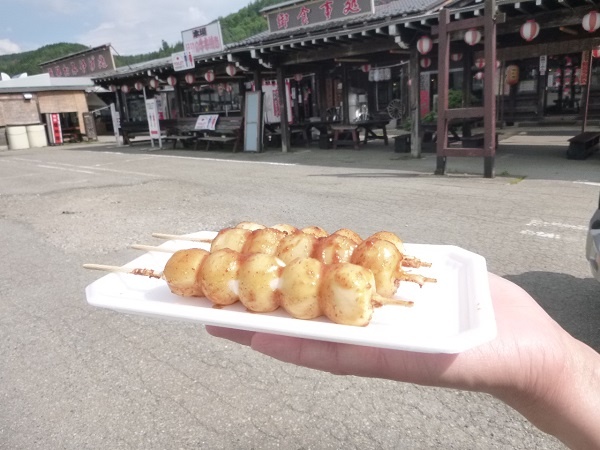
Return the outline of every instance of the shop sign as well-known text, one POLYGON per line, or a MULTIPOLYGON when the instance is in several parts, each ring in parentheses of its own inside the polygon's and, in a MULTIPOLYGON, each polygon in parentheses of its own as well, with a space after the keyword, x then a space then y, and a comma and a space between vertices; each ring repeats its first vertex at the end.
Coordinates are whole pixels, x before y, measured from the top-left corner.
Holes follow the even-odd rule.
POLYGON ((274 32, 295 29, 319 23, 329 22, 334 20, 373 14, 375 9, 374 4, 374 0, 317 0, 285 8, 279 8, 267 14, 267 18, 270 32, 274 32))
POLYGON ((52 77, 87 77, 92 74, 114 70, 115 66, 110 46, 101 46, 73 55, 57 59, 40 64, 40 68, 52 77))
POLYGON ((195 65, 194 57, 190 51, 185 51, 181 52, 171 53, 171 58, 174 71, 180 71, 194 69, 195 65))
POLYGON ((158 109, 157 104, 155 99, 147 99, 146 102, 147 122, 148 121, 150 137, 157 140, 160 136, 160 129, 158 109))
POLYGON ((187 30, 182 31, 182 38, 184 49, 184 51, 190 52, 194 56, 200 56, 213 53, 220 52, 224 49, 220 24, 219 20, 207 25, 187 30))
POLYGON ((590 64, 590 53, 592 53, 588 51, 584 51, 583 53, 582 51, 580 77, 579 84, 583 86, 588 84, 588 79, 590 64))
POLYGON ((390 80, 391 78, 391 69, 389 68, 377 68, 373 69, 370 69, 369 74, 369 81, 375 82, 386 81, 390 80))

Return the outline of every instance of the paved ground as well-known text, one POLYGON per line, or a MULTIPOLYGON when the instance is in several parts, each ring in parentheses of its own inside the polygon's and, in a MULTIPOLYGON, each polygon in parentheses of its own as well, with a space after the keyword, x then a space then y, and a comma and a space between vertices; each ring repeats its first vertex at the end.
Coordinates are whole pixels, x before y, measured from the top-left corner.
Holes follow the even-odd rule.
POLYGON ((564 146, 523 145, 536 136, 515 134, 499 148, 495 179, 483 179, 481 160, 451 159, 448 176, 434 176, 435 156, 427 152, 418 161, 375 144, 360 150, 324 150, 299 148, 285 155, 273 150, 258 154, 151 149, 147 146, 122 147, 89 145, 0 152, 0 402, 0 449, 168 448, 425 449, 562 449, 561 444, 538 431, 506 406, 484 395, 324 374, 277 363, 240 347, 209 337, 200 326, 119 314, 87 306, 83 289, 100 275, 80 269, 84 262, 123 264, 140 253, 127 247, 132 243, 157 243, 149 236, 155 231, 179 233, 221 228, 247 219, 267 224, 286 222, 301 226, 317 224, 330 231, 347 226, 365 236, 381 228, 395 231, 408 242, 457 245, 485 256, 490 270, 523 285, 558 322, 596 349, 600 349, 600 286, 590 277, 583 253, 586 225, 599 199, 600 154, 582 162, 564 159, 564 146))

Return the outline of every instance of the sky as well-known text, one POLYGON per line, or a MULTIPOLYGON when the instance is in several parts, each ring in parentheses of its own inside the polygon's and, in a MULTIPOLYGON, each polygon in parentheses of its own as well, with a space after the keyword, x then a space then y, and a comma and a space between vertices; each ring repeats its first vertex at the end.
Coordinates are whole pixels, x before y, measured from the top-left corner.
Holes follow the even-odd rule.
POLYGON ((116 54, 131 55, 156 51, 161 47, 163 40, 172 45, 181 40, 181 31, 204 25, 221 16, 225 16, 250 4, 252 0, 0 0, 0 55, 24 52, 37 49, 45 45, 62 42, 77 43, 92 47, 107 44, 111 44, 116 54))

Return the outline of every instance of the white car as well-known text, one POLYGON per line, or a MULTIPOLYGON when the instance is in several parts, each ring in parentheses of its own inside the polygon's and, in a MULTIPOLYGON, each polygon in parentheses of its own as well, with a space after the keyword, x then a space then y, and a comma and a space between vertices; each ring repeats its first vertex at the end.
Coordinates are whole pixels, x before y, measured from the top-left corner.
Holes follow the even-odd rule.
POLYGON ((600 282, 600 198, 599 200, 598 208, 592 217, 589 226, 586 247, 586 253, 591 269, 593 276, 600 282))

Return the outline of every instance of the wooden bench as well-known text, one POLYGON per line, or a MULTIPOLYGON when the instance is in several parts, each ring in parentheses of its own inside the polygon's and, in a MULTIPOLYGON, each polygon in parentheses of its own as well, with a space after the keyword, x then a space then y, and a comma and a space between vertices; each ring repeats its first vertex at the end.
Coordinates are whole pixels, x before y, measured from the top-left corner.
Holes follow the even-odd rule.
POLYGON ((567 152, 567 159, 584 159, 591 155, 595 151, 597 150, 597 146, 600 142, 600 132, 590 131, 587 132, 583 132, 569 139, 569 146, 567 152))
POLYGON ((166 141, 173 141, 173 148, 176 148, 178 142, 181 142, 184 148, 190 148, 193 143, 197 143, 198 136, 197 136, 195 127, 197 119, 195 118, 182 118, 178 119, 164 120, 160 122, 161 130, 165 130, 166 134, 162 139, 166 141))
POLYGON ((243 134, 243 117, 239 116, 232 116, 228 117, 224 116, 220 116, 217 122, 214 130, 195 130, 204 132, 204 136, 197 138, 196 147, 197 149, 198 142, 202 141, 206 142, 206 150, 209 150, 211 143, 217 143, 222 144, 233 143, 233 152, 237 151, 238 147, 242 140, 243 134))
POLYGON ((357 125, 353 124, 338 124, 330 126, 333 133, 333 149, 335 149, 340 145, 352 145, 355 149, 359 149, 359 144, 360 142, 358 134, 358 129, 357 125))
POLYGON ((120 128, 120 133, 123 137, 123 143, 127 145, 132 145, 132 138, 143 136, 147 137, 149 140, 149 130, 147 121, 132 121, 128 122, 122 122, 120 128))

